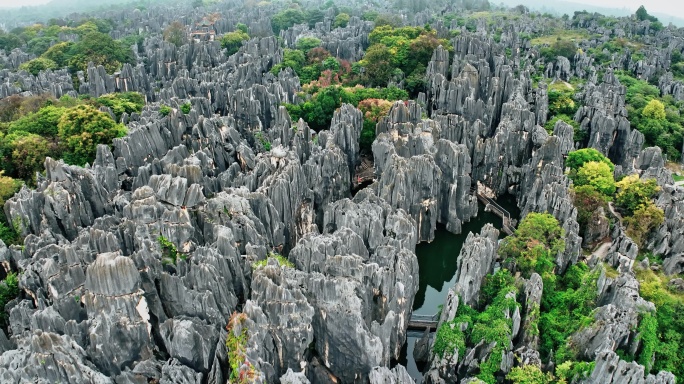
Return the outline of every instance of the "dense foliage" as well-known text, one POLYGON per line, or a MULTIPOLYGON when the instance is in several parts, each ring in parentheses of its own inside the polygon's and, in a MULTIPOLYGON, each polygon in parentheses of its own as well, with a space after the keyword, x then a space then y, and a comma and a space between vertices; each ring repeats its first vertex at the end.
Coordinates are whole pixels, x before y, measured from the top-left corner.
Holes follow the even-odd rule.
POLYGON ((638 80, 626 74, 618 75, 620 82, 627 87, 626 98, 628 118, 632 126, 644 134, 648 146, 656 145, 662 148, 669 158, 673 160, 680 160, 684 134, 684 103, 675 100, 670 96, 660 97, 660 90, 656 87, 643 80, 638 80))
MULTIPOLYGON (((335 110, 345 103, 358 106, 362 100, 372 99, 395 100, 404 100, 408 99, 408 94, 404 91, 394 87, 377 89, 373 88, 366 88, 358 86, 352 88, 336 86, 330 86, 321 89, 312 96, 310 100, 298 105, 286 105, 291 117, 296 121, 300 118, 304 119, 309 125, 313 129, 317 131, 324 129, 328 129, 335 110)), ((371 122, 379 119, 378 114, 370 114, 368 118, 371 122)), ((371 133, 367 130, 366 135, 366 144, 370 139, 371 133)), ((374 137, 374 124, 372 136, 374 137)), ((366 127, 370 130, 370 124, 366 127)))

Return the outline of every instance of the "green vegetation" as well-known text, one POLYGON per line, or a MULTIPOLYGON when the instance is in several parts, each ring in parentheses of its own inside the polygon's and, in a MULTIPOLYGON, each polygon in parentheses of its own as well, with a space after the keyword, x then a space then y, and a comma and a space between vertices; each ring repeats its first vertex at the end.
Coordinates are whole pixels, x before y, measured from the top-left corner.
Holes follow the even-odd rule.
POLYGON ((157 240, 160 245, 162 249, 162 263, 176 265, 179 258, 185 261, 187 257, 185 254, 178 252, 177 248, 174 243, 169 240, 163 236, 158 236, 157 240))
POLYGON ((192 109, 192 105, 190 102, 186 102, 180 106, 180 109, 183 114, 189 114, 192 109))
POLYGON ((684 309, 684 295, 671 291, 668 286, 669 278, 659 272, 655 272, 649 269, 637 270, 637 277, 640 282, 640 295, 645 299, 654 303, 656 307, 656 314, 643 314, 638 329, 643 345, 637 356, 637 361, 649 368, 652 374, 662 370, 670 371, 678 378, 684 377, 684 319, 681 314, 684 309))
POLYGON ((577 220, 581 228, 584 229, 589 223, 594 213, 600 208, 606 209, 609 197, 599 192, 590 185, 585 185, 581 186, 573 186, 572 190, 573 194, 573 202, 578 211, 577 220))
POLYGON ((53 24, 36 24, 14 29, 10 33, 0 32, 0 49, 10 50, 24 46, 37 58, 23 64, 21 68, 35 75, 42 70, 53 69, 68 67, 73 75, 80 70, 85 71, 90 60, 96 65, 103 65, 108 73, 112 73, 120 68, 123 63, 134 63, 134 58, 130 48, 131 42, 140 41, 141 35, 129 35, 118 41, 111 38, 109 34, 113 26, 113 22, 107 19, 82 19, 78 24, 74 24, 69 26, 53 24), (74 34, 79 36, 78 42, 60 41, 60 36, 74 34))
POLYGON ((601 153, 595 149, 591 148, 584 148, 569 153, 566 159, 565 166, 575 171, 579 170, 583 165, 589 162, 598 162, 605 163, 609 168, 612 173, 614 170, 614 164, 606 157, 601 153))
MULTIPOLYGON (((454 350, 458 350, 459 356, 463 356, 467 344, 473 345, 483 340, 487 343, 496 342, 495 346, 485 361, 480 364, 480 371, 477 377, 487 383, 496 383, 495 373, 499 371, 503 352, 508 346, 512 330, 512 320, 504 314, 514 311, 517 305, 515 299, 516 287, 511 284, 500 285, 501 282, 511 282, 509 278, 495 277, 487 280, 483 287, 488 293, 496 292, 491 301, 483 306, 484 310, 479 312, 465 304, 460 304, 455 319, 444 323, 438 329, 433 347, 433 352, 440 357, 450 356, 454 350), (463 332, 460 325, 466 323, 468 328, 463 332), (509 295, 512 291, 514 295, 509 295)), ((508 270, 500 270, 499 274, 509 274, 508 270)))
POLYGON ((579 263, 569 267, 562 276, 551 275, 543 276, 544 285, 539 323, 540 339, 540 353, 543 362, 548 360, 552 351, 554 352, 553 360, 558 364, 575 359, 575 354, 568 345, 568 338, 582 327, 590 325, 593 321, 592 311, 595 307, 597 288, 596 283, 599 276, 599 270, 591 272, 585 263, 579 263))
POLYGON ((14 299, 18 296, 20 291, 18 284, 19 282, 17 274, 10 272, 0 283, 0 327, 6 330, 8 325, 8 314, 5 310, 5 306, 6 306, 8 302, 14 299))
MULTIPOLYGON (((307 101, 298 105, 285 105, 294 122, 300 118, 304 119, 313 130, 318 131, 329 128, 330 122, 336 109, 345 103, 357 106, 364 100, 370 99, 397 100, 408 100, 408 93, 395 87, 375 89, 357 86, 352 88, 336 86, 329 86, 319 90, 307 101)), ((371 133, 367 130, 365 135, 366 144, 370 139, 371 133)), ((371 121, 378 117, 371 112, 368 118, 371 121)), ((374 125, 373 127, 372 137, 374 138, 374 125)), ((372 106, 365 106, 372 109, 372 106)))
POLYGON ((245 41, 249 40, 250 36, 246 33, 240 30, 237 30, 226 34, 222 36, 221 40, 221 47, 227 50, 227 55, 230 56, 238 52, 241 47, 245 41))
POLYGON ((125 136, 127 131, 123 125, 115 123, 110 116, 90 105, 79 105, 79 106, 65 110, 58 123, 58 136, 59 141, 67 151, 63 155, 64 160, 69 163, 82 166, 91 161, 95 158, 97 144, 110 144, 114 138, 125 136))
POLYGON ((187 42, 187 31, 185 25, 179 21, 174 21, 163 31, 164 40, 175 45, 179 47, 187 42))
POLYGON ((172 108, 166 105, 161 105, 159 111, 159 113, 162 117, 166 117, 167 116, 171 113, 172 109, 172 108))
POLYGON ((267 258, 253 263, 251 268, 254 270, 265 267, 268 263, 268 259, 275 259, 280 266, 288 268, 295 268, 294 264, 282 255, 275 253, 269 253, 267 258))
POLYGON ((260 375, 259 371, 249 361, 246 354, 249 337, 247 325, 247 316, 242 313, 235 312, 231 316, 226 328, 228 332, 226 339, 226 345, 228 361, 230 366, 230 375, 227 381, 232 384, 249 384, 254 382, 260 375))
POLYGON ((666 153, 669 159, 676 161, 681 158, 681 149, 684 142, 684 103, 675 101, 671 96, 660 97, 660 92, 658 88, 642 80, 638 80, 626 74, 618 74, 618 80, 627 87, 626 98, 628 118, 632 126, 644 134, 648 146, 658 145, 666 153))
POLYGON ((261 144, 265 151, 270 151, 272 147, 271 143, 268 140, 263 134, 261 131, 254 133, 254 136, 261 144))
POLYGON ((599 192, 607 196, 614 194, 616 190, 616 186, 613 174, 608 164, 604 162, 590 161, 581 166, 573 177, 573 182, 578 186, 590 186, 599 192))
POLYGON ((144 104, 142 95, 135 93, 108 94, 96 99, 87 98, 75 99, 66 96, 59 100, 44 96, 23 97, 19 96, 6 98, 0 101, 0 155, 2 160, 1 167, 5 175, 32 183, 36 172, 42 172, 45 157, 61 158, 72 165, 82 165, 94 161, 97 144, 110 144, 114 138, 124 136, 126 131, 124 126, 116 123, 107 113, 102 112, 97 109, 103 106, 111 108, 117 118, 126 113, 140 112, 144 104))
POLYGON ((565 248, 565 232, 555 218, 549 214, 542 214, 531 212, 521 222, 513 236, 509 236, 502 241, 499 250, 501 256, 515 261, 518 269, 526 279, 534 272, 538 273, 544 278, 550 278, 553 274, 555 255, 565 248))

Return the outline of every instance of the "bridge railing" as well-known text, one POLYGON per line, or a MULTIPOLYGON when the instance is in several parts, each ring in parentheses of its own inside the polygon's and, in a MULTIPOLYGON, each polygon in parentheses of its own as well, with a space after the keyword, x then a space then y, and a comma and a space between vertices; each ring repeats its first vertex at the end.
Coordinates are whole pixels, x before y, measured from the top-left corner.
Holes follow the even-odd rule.
POLYGON ((478 192, 477 187, 471 187, 470 189, 471 193, 478 197, 481 200, 489 206, 489 208, 501 217, 503 222, 503 229, 510 234, 514 233, 514 229, 512 226, 512 217, 509 212, 502 207, 492 199, 478 192))

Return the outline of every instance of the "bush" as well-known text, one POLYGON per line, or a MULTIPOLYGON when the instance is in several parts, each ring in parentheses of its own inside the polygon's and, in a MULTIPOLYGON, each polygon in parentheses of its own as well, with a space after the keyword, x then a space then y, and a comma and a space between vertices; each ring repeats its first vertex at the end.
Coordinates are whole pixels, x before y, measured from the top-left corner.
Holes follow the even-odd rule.
POLYGON ((50 69, 55 69, 59 66, 52 60, 45 58, 40 57, 21 64, 19 68, 22 70, 25 70, 35 76, 36 76, 42 71, 50 69))
POLYGON ((565 232, 555 218, 549 214, 543 214, 531 212, 523 219, 513 235, 506 238, 502 241, 499 250, 499 254, 506 258, 514 259, 518 268, 524 277, 528 278, 535 271, 543 277, 552 274, 554 257, 557 253, 565 249, 565 232))
POLYGON ((649 233, 663 223, 664 219, 664 212, 654 204, 650 202, 641 205, 634 211, 632 216, 625 218, 625 222, 627 225, 627 235, 631 237, 639 247, 643 247, 644 241, 649 233))
POLYGON ((350 15, 345 13, 341 13, 336 16, 336 17, 333 24, 333 28, 337 28, 339 27, 343 28, 346 27, 350 19, 350 15))
POLYGON ((225 34, 221 39, 221 47, 227 50, 227 55, 230 56, 238 52, 241 47, 245 41, 249 40, 249 35, 244 32, 238 30, 225 34))
POLYGON ((660 189, 655 179, 640 180, 639 176, 637 174, 633 174, 624 178, 619 182, 617 184, 619 191, 616 197, 616 202, 619 208, 625 211, 627 215, 631 215, 642 206, 648 205, 653 197, 660 189))
POLYGON ((616 185, 612 172, 608 164, 604 162, 591 161, 583 164, 572 178, 576 186, 584 186, 588 185, 592 187, 597 191, 607 196, 611 196, 615 193, 616 185))
POLYGON ((37 112, 31 113, 11 123, 9 127, 9 132, 14 132, 21 131, 47 137, 53 137, 57 135, 58 131, 58 125, 59 121, 66 110, 66 108, 58 107, 49 105, 38 110, 37 112))
POLYGON ((0 327, 6 330, 8 325, 8 315, 5 310, 5 306, 12 300, 16 298, 19 294, 19 282, 17 274, 10 272, 0 284, 0 327))
POLYGON ((164 117, 168 116, 171 112, 172 111, 171 107, 165 105, 161 105, 160 108, 159 112, 162 117, 164 117))
POLYGON ((576 171, 580 169, 585 163, 592 162, 601 162, 606 164, 609 168, 612 173, 614 170, 614 166, 612 162, 597 150, 592 148, 585 148, 570 152, 567 157, 565 162, 565 166, 571 169, 576 171))
POLYGON ((7 137, 12 151, 11 156, 14 173, 18 178, 26 180, 32 180, 36 172, 42 171, 45 158, 49 156, 53 151, 49 142, 45 138, 31 133, 18 132, 7 137))
POLYGON ((649 119, 659 120, 663 120, 666 118, 665 107, 663 103, 655 99, 652 100, 647 103, 642 112, 642 116, 649 119))
POLYGON ((136 92, 127 92, 125 93, 116 93, 104 95, 96 99, 96 102, 111 109, 115 115, 117 119, 120 119, 123 113, 131 114, 135 112, 137 113, 141 112, 145 103, 143 95, 136 92))
POLYGON ((281 267, 291 268, 295 268, 294 264, 282 255, 274 253, 269 253, 267 258, 253 263, 251 268, 254 270, 259 269, 265 267, 268 263, 268 259, 275 259, 281 267))
POLYGON ((312 49, 319 47, 321 43, 321 40, 317 38, 313 37, 303 37, 303 38, 298 39, 296 44, 297 50, 299 50, 306 54, 312 49))
POLYGON ((186 102, 186 103, 180 106, 180 109, 183 114, 189 114, 192 109, 192 106, 190 102, 186 102))
POLYGON ((61 117, 58 126, 58 136, 62 144, 69 153, 64 154, 64 160, 70 164, 83 166, 85 164, 92 161, 95 157, 97 145, 102 144, 110 145, 114 138, 126 136, 126 128, 122 125, 116 124, 108 114, 104 113, 89 105, 81 105, 76 107, 68 109, 61 117))

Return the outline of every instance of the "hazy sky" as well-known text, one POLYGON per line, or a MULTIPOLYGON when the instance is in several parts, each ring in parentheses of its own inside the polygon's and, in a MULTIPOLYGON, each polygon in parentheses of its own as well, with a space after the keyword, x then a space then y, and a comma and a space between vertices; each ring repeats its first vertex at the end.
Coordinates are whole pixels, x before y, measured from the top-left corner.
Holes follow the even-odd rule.
MULTIPOLYGON (((619 8, 628 8, 635 11, 641 4, 645 5, 647 10, 669 14, 676 17, 684 18, 684 2, 679 0, 565 0, 572 2, 604 7, 619 8)), ((51 0, 0 0, 0 6, 12 6, 35 5, 44 4, 51 0)), ((526 0, 519 0, 524 4, 526 0)), ((549 6, 552 6, 552 2, 550 2, 549 6)), ((97 0, 92 0, 96 2, 97 0)))
MULTIPOLYGON (((565 0, 570 2, 577 3, 586 4, 603 7, 618 8, 627 8, 635 11, 642 3, 648 11, 664 13, 675 17, 684 18, 684 2, 677 0, 565 0)), ((552 3, 548 5, 552 7, 552 3)))

